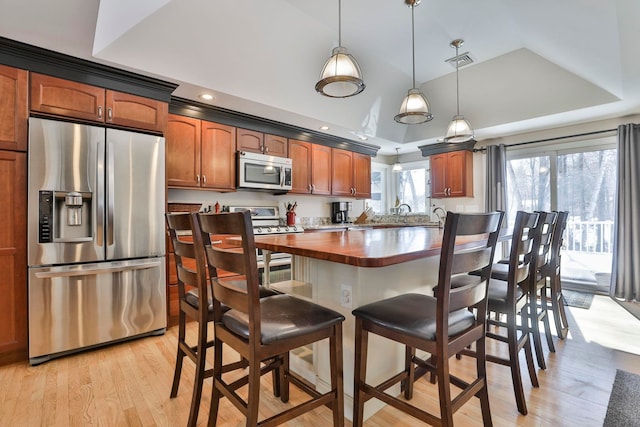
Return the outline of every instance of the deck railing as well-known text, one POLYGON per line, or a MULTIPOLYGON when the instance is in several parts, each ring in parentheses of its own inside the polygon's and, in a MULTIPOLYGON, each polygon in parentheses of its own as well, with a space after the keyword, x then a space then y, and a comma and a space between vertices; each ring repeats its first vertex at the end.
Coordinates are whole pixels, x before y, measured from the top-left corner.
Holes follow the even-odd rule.
POLYGON ((612 253, 613 249, 614 225, 613 221, 579 221, 568 219, 564 240, 565 249, 572 251, 595 253, 612 253))

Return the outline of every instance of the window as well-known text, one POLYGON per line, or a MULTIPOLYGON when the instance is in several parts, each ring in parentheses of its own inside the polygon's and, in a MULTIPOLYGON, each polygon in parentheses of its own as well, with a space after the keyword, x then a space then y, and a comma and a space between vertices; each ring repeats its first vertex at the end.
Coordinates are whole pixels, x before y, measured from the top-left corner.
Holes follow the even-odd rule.
POLYGON ((430 205, 430 178, 429 161, 426 159, 421 161, 403 164, 403 170, 398 172, 392 172, 390 165, 372 163, 371 184, 372 197, 366 201, 366 205, 372 208, 375 213, 379 215, 390 214, 392 208, 399 204, 405 203, 410 206, 412 212, 427 212, 430 205))
POLYGON ((563 286, 579 290, 608 292, 612 256, 615 207, 615 194, 617 162, 614 137, 585 141, 581 141, 536 148, 512 149, 507 152, 507 180, 508 218, 512 227, 517 210, 561 210, 570 212, 564 237, 563 252, 561 271, 563 286))

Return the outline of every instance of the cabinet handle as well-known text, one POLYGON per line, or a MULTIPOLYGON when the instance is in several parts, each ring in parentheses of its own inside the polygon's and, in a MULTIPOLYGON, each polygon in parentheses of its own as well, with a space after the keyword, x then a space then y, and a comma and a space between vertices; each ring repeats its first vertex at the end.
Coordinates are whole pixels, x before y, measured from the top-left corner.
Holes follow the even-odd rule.
POLYGON ((197 184, 200 184, 200 175, 198 174, 197 173, 196 178, 197 184))
POLYGON ((313 183, 311 186, 312 193, 315 192, 315 186, 313 183))
POLYGON ((202 175, 202 178, 203 184, 206 184, 207 180, 206 179, 206 175, 202 175))
POLYGON ((112 107, 108 107, 107 110, 107 119, 110 123, 111 122, 113 118, 113 114, 112 107))
POLYGON ((308 186, 308 190, 311 194, 312 190, 312 186, 310 183, 308 186))
POLYGON ((269 149, 267 146, 263 146, 263 153, 266 154, 268 153, 269 149))
POLYGON ((97 111, 97 117, 98 119, 102 119, 103 114, 102 107, 103 106, 98 106, 97 111))

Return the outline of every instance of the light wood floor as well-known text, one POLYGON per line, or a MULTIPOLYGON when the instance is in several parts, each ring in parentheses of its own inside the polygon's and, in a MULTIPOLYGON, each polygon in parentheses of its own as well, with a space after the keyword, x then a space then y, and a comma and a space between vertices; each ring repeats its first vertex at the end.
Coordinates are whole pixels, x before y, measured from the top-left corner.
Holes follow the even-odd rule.
MULTIPOLYGON (((175 355, 176 329, 172 328, 163 336, 145 338, 55 360, 33 367, 20 363, 0 367, 0 426, 182 426, 186 423, 191 393, 193 370, 192 364, 186 360, 178 398, 169 399, 175 355)), ((508 368, 490 364, 489 370, 491 409, 495 426, 602 426, 616 368, 640 374, 640 322, 607 297, 597 296, 590 310, 570 308, 571 333, 568 340, 557 342, 557 353, 547 355, 548 370, 539 372, 540 389, 533 389, 526 376, 524 380, 529 416, 519 415, 515 406, 508 368)), ((416 426, 418 422, 392 409, 384 408, 367 421, 365 426, 416 426)), ((472 401, 453 417, 458 426, 482 426, 478 402, 472 401)), ((434 386, 421 379, 416 385, 415 402, 433 409, 437 403, 437 392, 434 386)), ((314 413, 297 419, 289 426, 331 425, 331 418, 329 409, 321 408, 314 413)), ((221 404, 219 426, 243 426, 243 418, 225 399, 221 404)), ((263 416, 283 405, 270 394, 270 379, 267 375, 263 381, 264 391, 261 407, 263 416)), ((198 425, 206 425, 211 385, 207 380, 198 425)), ((464 376, 474 363, 468 358, 451 361, 458 375, 464 376)), ((300 401, 304 397, 292 386, 292 402, 300 401)))

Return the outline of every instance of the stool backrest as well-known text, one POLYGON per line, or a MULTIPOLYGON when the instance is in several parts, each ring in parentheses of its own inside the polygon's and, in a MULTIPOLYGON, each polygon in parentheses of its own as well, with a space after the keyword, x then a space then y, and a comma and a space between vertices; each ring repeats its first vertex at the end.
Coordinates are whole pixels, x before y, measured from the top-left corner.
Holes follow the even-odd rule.
POLYGON ((557 213, 557 217, 553 232, 552 240, 551 245, 550 264, 551 268, 557 268, 560 266, 561 250, 563 243, 563 235, 566 228, 569 212, 567 211, 561 211, 557 213))
POLYGON ((440 261, 439 279, 435 294, 438 301, 438 321, 446 325, 445 320, 450 312, 464 308, 482 306, 483 314, 486 310, 487 289, 496 245, 504 213, 500 212, 477 214, 464 214, 448 212, 445 222, 440 261), (470 280, 461 286, 451 287, 452 276, 464 275, 477 270, 482 270, 480 278, 470 280))
POLYGON ((244 313, 248 316, 249 332, 250 337, 260 337, 260 308, 259 299, 260 295, 255 244, 251 216, 249 211, 242 212, 211 214, 192 214, 195 226, 200 230, 197 239, 204 249, 213 291, 214 310, 217 322, 222 315, 221 304, 244 313), (210 238, 215 235, 215 239, 210 238))
POLYGON ((197 288, 200 301, 204 301, 205 303, 200 304, 202 314, 206 319, 207 303, 211 291, 207 285, 206 266, 203 257, 196 254, 200 249, 194 242, 192 218, 190 213, 166 213, 165 217, 173 248, 174 258, 176 266, 179 299, 183 301, 188 287, 197 288))
POLYGON ((540 214, 536 212, 531 213, 518 210, 513 230, 511 249, 509 259, 508 279, 509 287, 507 299, 515 301, 515 290, 516 286, 524 283, 529 277, 530 272, 534 269, 530 266, 535 262, 535 252, 536 244, 540 239, 540 232, 543 228, 539 226, 540 218, 540 214))

